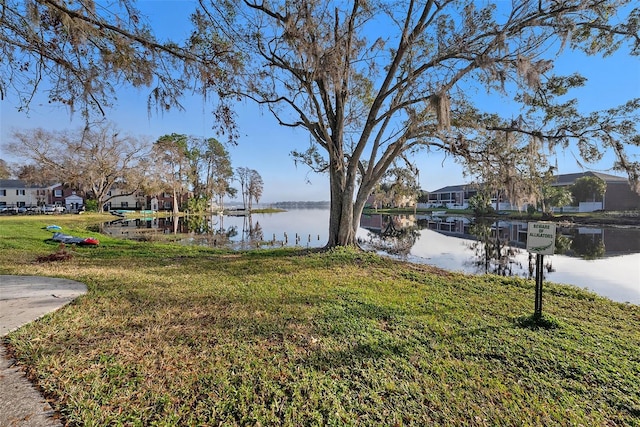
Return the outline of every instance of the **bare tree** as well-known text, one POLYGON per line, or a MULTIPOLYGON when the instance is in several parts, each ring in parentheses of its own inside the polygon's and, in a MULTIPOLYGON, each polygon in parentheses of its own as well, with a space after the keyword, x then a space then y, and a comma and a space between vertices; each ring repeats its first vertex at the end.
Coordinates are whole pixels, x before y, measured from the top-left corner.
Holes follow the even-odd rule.
POLYGON ((249 182, 251 174, 252 169, 245 167, 237 167, 235 173, 236 179, 239 183, 241 187, 241 192, 243 204, 243 209, 247 209, 247 189, 249 182))
POLYGON ((4 159, 0 159, 0 179, 7 179, 12 175, 8 164, 4 159))
MULTIPOLYGON (((281 125, 307 129, 312 145, 293 153, 297 160, 329 175, 331 200, 328 246, 354 244, 358 220, 368 196, 395 159, 423 148, 438 149, 462 157, 475 141, 467 136, 484 125, 474 106, 468 85, 483 85, 489 93, 513 94, 515 102, 531 110, 521 123, 500 122, 495 128, 529 133, 548 145, 561 146, 574 138, 587 149, 582 152, 589 155, 590 147, 597 144, 599 152, 612 150, 618 155, 618 166, 629 171, 630 179, 636 183, 640 166, 629 161, 624 152, 624 144, 633 143, 636 130, 625 121, 638 106, 636 100, 617 111, 623 115, 596 115, 585 119, 578 131, 582 115, 569 116, 576 104, 553 102, 553 97, 585 82, 578 77, 551 76, 554 54, 573 48, 591 54, 609 54, 629 40, 632 54, 640 50, 636 9, 621 18, 622 8, 631 2, 624 0, 574 0, 489 2, 484 6, 454 1, 410 0, 406 2, 366 1, 341 2, 314 0, 287 2, 245 0, 237 4, 236 19, 218 20, 205 13, 195 19, 200 34, 224 32, 233 36, 239 49, 249 57, 244 81, 236 95, 251 98, 269 110, 281 125), (378 37, 378 29, 384 27, 388 32, 378 37), (604 123, 605 116, 615 120, 604 123)), ((206 8, 215 12, 218 2, 211 1, 206 8)))
POLYGON ((250 212, 252 208, 252 201, 259 203, 261 197, 263 192, 263 180, 261 176, 257 171, 252 169, 249 174, 249 177, 246 188, 248 207, 250 212))
POLYGON ((38 129, 12 132, 12 142, 6 145, 7 150, 24 159, 29 159, 46 171, 48 178, 78 189, 94 197, 98 203, 98 208, 101 212, 105 203, 114 196, 107 194, 116 186, 132 195, 140 186, 139 161, 145 157, 149 148, 146 142, 130 136, 120 135, 119 131, 110 124, 75 130, 55 132, 38 129))

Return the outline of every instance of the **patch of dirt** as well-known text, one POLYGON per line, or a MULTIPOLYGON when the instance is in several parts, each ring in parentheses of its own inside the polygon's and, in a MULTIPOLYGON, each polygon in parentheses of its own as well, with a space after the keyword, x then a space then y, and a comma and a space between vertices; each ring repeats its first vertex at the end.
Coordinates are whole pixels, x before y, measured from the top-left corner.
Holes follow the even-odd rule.
POLYGON ((73 252, 69 251, 64 243, 60 243, 56 252, 48 255, 40 256, 36 258, 36 262, 41 263, 50 262, 54 262, 67 261, 73 258, 74 256, 73 252))

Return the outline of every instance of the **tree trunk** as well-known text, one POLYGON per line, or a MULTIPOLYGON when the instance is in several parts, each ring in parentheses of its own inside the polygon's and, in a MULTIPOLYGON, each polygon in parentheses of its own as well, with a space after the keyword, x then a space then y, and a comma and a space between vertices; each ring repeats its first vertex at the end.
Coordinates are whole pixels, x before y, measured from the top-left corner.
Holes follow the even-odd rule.
POLYGON ((243 206, 243 210, 246 210, 247 206, 246 205, 246 195, 244 187, 244 185, 241 181, 241 190, 243 206))
POLYGON ((177 192, 174 188, 173 195, 173 214, 174 216, 178 216, 179 212, 178 199, 177 192))
POLYGON ((359 224, 360 217, 362 213, 366 199, 359 193, 358 198, 354 201, 355 187, 355 177, 348 178, 344 172, 331 168, 330 177, 331 200, 330 205, 329 232, 328 242, 326 247, 330 248, 338 246, 357 246, 356 234, 359 224))

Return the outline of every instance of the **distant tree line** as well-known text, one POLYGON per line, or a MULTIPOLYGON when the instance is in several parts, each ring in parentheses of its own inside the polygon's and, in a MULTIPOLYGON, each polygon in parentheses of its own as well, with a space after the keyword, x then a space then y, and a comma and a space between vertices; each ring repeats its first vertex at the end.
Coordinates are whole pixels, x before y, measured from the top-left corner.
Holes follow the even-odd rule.
POLYGON ((295 208, 318 209, 327 209, 330 205, 330 201, 285 201, 279 202, 273 204, 274 207, 281 208, 295 208))
POLYGON ((71 131, 52 131, 37 129, 14 131, 11 141, 3 147, 22 161, 20 166, 11 167, 5 160, 0 161, 0 174, 4 177, 14 176, 29 183, 45 185, 59 183, 82 192, 94 202, 100 212, 111 198, 143 191, 147 195, 172 194, 174 213, 184 208, 193 211, 202 211, 215 207, 224 208, 224 197, 236 197, 238 190, 231 185, 236 181, 241 184, 243 200, 259 202, 263 191, 263 180, 257 171, 243 167, 233 170, 229 153, 223 144, 214 138, 203 138, 181 134, 163 135, 154 142, 122 134, 113 124, 102 124, 71 131), (180 206, 179 200, 188 199, 187 206, 180 206), (120 191, 116 194, 110 191, 115 188, 120 191))

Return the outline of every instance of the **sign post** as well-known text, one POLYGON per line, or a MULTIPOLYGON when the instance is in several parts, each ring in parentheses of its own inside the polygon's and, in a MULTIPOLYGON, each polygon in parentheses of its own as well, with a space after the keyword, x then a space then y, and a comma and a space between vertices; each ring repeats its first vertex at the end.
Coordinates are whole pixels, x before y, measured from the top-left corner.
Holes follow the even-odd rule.
POLYGON ((544 222, 529 222, 527 233, 527 251, 536 254, 536 273, 535 278, 536 282, 535 291, 535 307, 534 316, 538 318, 542 317, 542 303, 543 263, 543 258, 544 254, 553 255, 555 248, 556 227, 554 223, 544 222))

